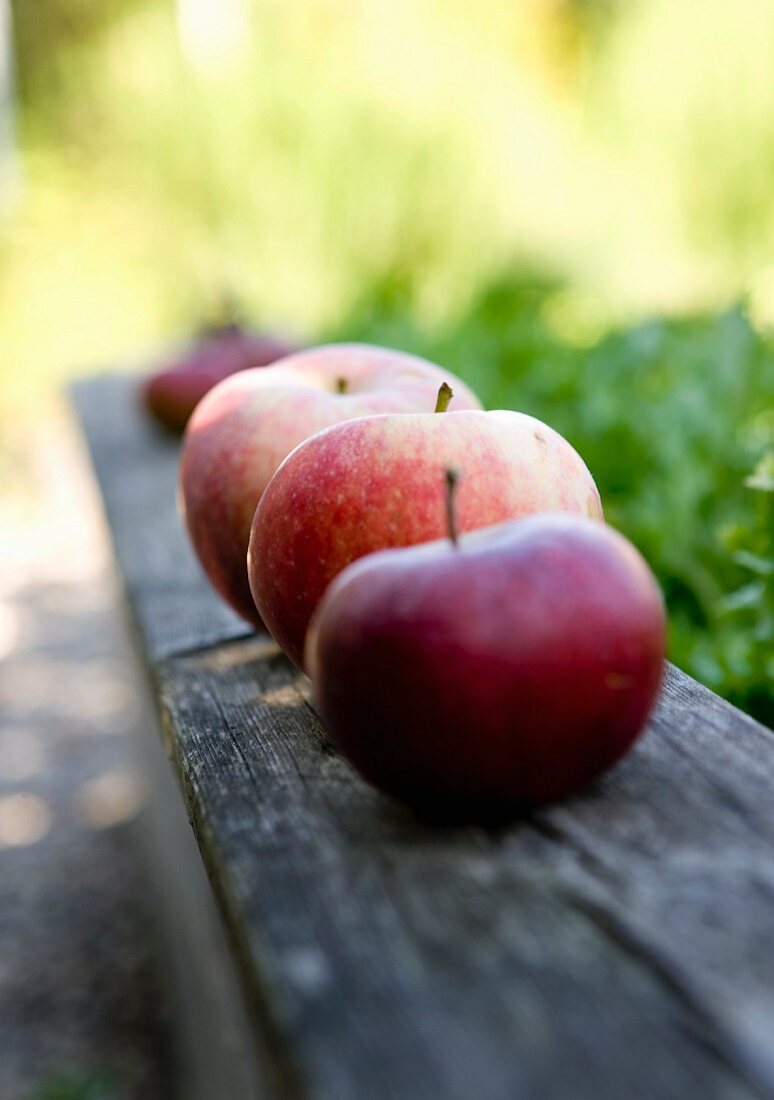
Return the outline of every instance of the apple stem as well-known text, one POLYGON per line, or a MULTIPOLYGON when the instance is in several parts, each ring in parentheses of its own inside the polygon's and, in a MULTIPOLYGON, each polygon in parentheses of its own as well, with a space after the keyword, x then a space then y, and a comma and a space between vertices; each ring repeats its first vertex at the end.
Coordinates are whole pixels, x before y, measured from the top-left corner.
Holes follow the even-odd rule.
POLYGON ((343 377, 337 377, 335 385, 335 392, 338 394, 343 394, 348 392, 349 386, 347 379, 343 377))
POLYGON ((447 382, 443 382, 439 388, 435 410, 436 413, 441 413, 446 411, 454 395, 452 389, 447 382))
POLYGON ((451 541, 454 546, 458 546, 458 532, 456 522, 454 499, 456 487, 459 477, 459 472, 450 468, 445 471, 446 489, 446 494, 445 498, 446 508, 446 517, 448 534, 451 541))

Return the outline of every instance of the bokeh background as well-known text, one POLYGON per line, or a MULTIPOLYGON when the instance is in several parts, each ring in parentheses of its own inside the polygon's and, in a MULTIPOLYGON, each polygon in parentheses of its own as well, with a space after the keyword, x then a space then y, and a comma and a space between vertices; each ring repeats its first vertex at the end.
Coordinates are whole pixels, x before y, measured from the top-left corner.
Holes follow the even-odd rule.
POLYGON ((416 350, 465 375, 489 405, 522 408, 551 422, 580 449, 599 482, 609 519, 634 540, 654 565, 670 605, 672 658, 704 682, 770 723, 774 609, 771 553, 774 409, 774 6, 766 0, 342 0, 1 0, 0 331, 0 465, 7 517, 20 514, 19 496, 34 491, 36 447, 52 433, 53 396, 66 379, 98 367, 151 361, 160 343, 195 331, 226 294, 236 298, 247 317, 311 340, 362 338, 416 350))
POLYGON ((309 341, 366 339, 422 353, 466 377, 489 405, 523 409, 558 427, 584 455, 600 486, 608 518, 639 545, 661 580, 669 606, 671 657, 688 672, 774 727, 774 2, 768 0, 0 0, 0 1094, 4 1100, 170 1100, 180 1077, 139 827, 147 794, 132 751, 144 722, 98 504, 63 392, 68 379, 101 369, 151 369, 177 341, 193 337, 230 298, 248 321, 309 341))

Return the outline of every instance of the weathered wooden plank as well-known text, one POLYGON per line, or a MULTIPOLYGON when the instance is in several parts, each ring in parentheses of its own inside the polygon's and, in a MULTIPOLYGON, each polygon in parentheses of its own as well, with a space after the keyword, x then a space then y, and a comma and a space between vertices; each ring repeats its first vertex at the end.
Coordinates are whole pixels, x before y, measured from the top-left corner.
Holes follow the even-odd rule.
POLYGON ((237 636, 243 627, 219 607, 192 565, 172 504, 175 458, 170 446, 126 411, 127 394, 101 384, 97 398, 90 383, 78 393, 121 563, 156 683, 169 753, 174 760, 203 857, 238 954, 259 1024, 272 1047, 281 1097, 457 1098, 718 1097, 774 1096, 774 797, 774 736, 672 668, 647 736, 624 764, 585 794, 501 831, 433 828, 367 788, 329 747, 308 700, 308 685, 265 640, 253 637, 207 648, 209 642, 237 636), (110 432, 95 405, 117 403, 110 432))
POLYGON ((146 885, 154 890, 155 923, 163 963, 162 974, 169 1011, 168 1032, 175 1068, 175 1099, 180 1100, 263 1100, 275 1095, 272 1053, 261 1042, 243 995, 242 983, 180 795, 175 775, 164 755, 156 697, 149 692, 144 667, 126 646, 126 659, 137 674, 138 718, 135 724, 135 764, 141 771, 146 798, 139 823, 146 873, 146 885))
POLYGON ((128 597, 147 655, 152 659, 252 633, 250 626, 231 611, 206 583, 186 537, 175 506, 179 447, 179 439, 157 427, 144 413, 137 402, 138 374, 109 374, 73 385, 71 393, 91 452, 128 597))
POLYGON ((516 1097, 716 1097, 774 1095, 774 962, 770 948, 774 921, 774 817, 767 776, 774 776, 774 738, 673 670, 647 738, 618 771, 584 795, 504 830, 444 829, 424 825, 362 783, 330 748, 308 701, 306 683, 267 642, 249 641, 166 661, 158 674, 165 727, 203 853, 256 998, 272 1021, 293 1088, 314 1097, 512 1098, 516 1097))

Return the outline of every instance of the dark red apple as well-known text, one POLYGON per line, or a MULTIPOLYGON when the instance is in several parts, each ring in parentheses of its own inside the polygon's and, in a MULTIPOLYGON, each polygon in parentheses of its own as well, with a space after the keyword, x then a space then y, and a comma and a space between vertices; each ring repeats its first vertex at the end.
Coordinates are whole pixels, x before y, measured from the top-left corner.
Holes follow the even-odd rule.
POLYGON ((320 713, 336 745, 367 780, 422 811, 472 819, 488 819, 559 798, 584 786, 626 754, 641 731, 658 694, 665 654, 665 616, 659 588, 643 558, 625 538, 601 524, 570 515, 542 514, 462 537, 457 545, 448 540, 405 549, 385 550, 362 559, 338 575, 321 602, 308 637, 306 659, 320 713))
POLYGON ((141 397, 146 408, 156 420, 173 431, 182 431, 196 406, 205 394, 224 378, 241 371, 269 365, 298 350, 298 346, 280 338, 263 333, 247 331, 236 323, 228 323, 211 330, 195 344, 147 379, 141 389, 141 397))

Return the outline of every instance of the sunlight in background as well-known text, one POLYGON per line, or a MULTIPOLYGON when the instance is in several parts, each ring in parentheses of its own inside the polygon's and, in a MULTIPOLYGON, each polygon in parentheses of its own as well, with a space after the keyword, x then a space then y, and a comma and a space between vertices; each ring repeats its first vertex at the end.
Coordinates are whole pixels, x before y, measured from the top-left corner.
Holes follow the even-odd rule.
MULTIPOLYGON (((111 0, 73 5, 70 0, 12 0, 18 139, 25 187, 0 224, 0 485, 18 489, 26 471, 56 467, 63 426, 50 417, 51 394, 65 379, 104 367, 148 368, 162 342, 194 334, 226 294, 238 300, 247 319, 310 341, 356 338, 417 351, 461 374, 490 406, 518 408, 549 421, 581 451, 598 481, 609 519, 645 552, 664 589, 670 610, 671 655, 682 667, 758 715, 768 715, 774 592, 752 600, 751 562, 770 556, 770 492, 759 487, 774 444, 774 268, 774 2, 764 0, 367 0, 111 0)), ((0 564, 23 573, 33 528, 74 569, 79 558, 66 550, 84 502, 51 503, 15 506, 16 536, 0 540, 0 564)))
POLYGON ((179 36, 183 53, 192 63, 205 69, 223 69, 248 51, 249 29, 247 0, 175 0, 179 36))
POLYGON ((0 848, 13 847, 23 847, 37 843, 48 833, 51 826, 51 816, 44 800, 34 794, 21 793, 0 798, 0 848))
POLYGON ((83 785, 75 800, 77 815, 87 827, 95 829, 106 829, 130 820, 139 813, 145 801, 147 793, 138 775, 125 769, 105 773, 83 785))
POLYGON ((0 599, 0 661, 12 651, 20 639, 20 616, 18 610, 12 603, 0 599))
MULTIPOLYGON (((110 17, 83 16, 80 34, 68 33, 30 0, 14 0, 15 31, 22 72, 21 134, 30 184, 28 196, 4 232, 0 294, 6 401, 25 399, 50 377, 119 358, 159 337, 188 328, 223 288, 235 290, 253 312, 310 333, 340 324, 369 284, 408 270, 411 276, 410 308, 432 323, 443 323, 493 271, 516 261, 555 271, 608 318, 717 305, 745 292, 774 251, 774 140, 774 6, 766 0, 708 0, 609 2, 450 0, 183 0, 108 6, 110 17)), ((766 281, 756 285, 756 318, 771 323, 774 302, 766 281)))

